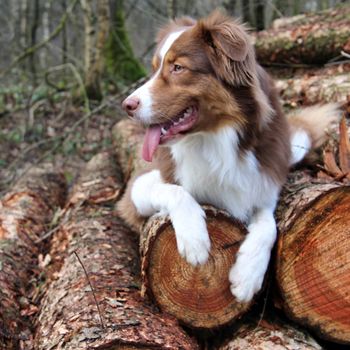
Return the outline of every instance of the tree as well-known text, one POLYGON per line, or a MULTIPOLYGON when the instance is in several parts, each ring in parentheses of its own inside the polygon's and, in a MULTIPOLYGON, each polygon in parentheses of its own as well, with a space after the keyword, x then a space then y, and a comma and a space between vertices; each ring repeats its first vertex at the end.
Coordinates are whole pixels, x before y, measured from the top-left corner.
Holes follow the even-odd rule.
POLYGON ((123 4, 123 0, 115 0, 115 10, 114 17, 112 20, 112 28, 109 35, 105 52, 106 63, 107 69, 112 79, 117 86, 128 84, 146 75, 146 72, 144 68, 134 56, 132 48, 125 25, 125 21, 123 4))
POLYGON ((103 50, 106 44, 110 27, 110 13, 108 0, 101 0, 97 2, 97 15, 95 18, 93 11, 93 0, 81 0, 81 4, 84 12, 85 44, 84 56, 85 68, 85 86, 87 94, 91 99, 99 100, 102 98, 101 79, 104 69, 104 61, 103 50))

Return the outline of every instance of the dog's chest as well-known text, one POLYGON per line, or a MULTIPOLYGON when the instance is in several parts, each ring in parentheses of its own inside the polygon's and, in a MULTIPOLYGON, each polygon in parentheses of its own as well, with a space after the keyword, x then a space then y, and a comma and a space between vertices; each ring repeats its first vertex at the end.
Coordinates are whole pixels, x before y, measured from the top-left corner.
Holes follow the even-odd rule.
POLYGON ((171 147, 171 152, 175 165, 175 177, 178 183, 184 187, 198 202, 203 203, 211 204, 226 210, 234 216, 243 220, 247 219, 256 205, 256 191, 261 189, 258 182, 262 181, 259 175, 258 165, 255 157, 250 151, 242 157, 238 153, 238 138, 235 130, 228 128, 216 133, 194 135, 182 140, 171 147))

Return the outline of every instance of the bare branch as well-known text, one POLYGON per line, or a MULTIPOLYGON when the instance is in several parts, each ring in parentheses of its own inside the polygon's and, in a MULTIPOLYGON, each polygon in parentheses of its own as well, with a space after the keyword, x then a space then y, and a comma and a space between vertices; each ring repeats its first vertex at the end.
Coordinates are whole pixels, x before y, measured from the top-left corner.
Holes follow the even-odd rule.
POLYGON ((72 0, 71 4, 70 5, 57 26, 49 36, 45 39, 37 44, 33 46, 28 48, 14 59, 10 64, 8 67, 1 71, 0 72, 0 77, 4 76, 7 73, 20 62, 27 57, 48 44, 48 42, 49 42, 57 36, 63 28, 67 20, 67 19, 74 8, 78 0, 72 0))

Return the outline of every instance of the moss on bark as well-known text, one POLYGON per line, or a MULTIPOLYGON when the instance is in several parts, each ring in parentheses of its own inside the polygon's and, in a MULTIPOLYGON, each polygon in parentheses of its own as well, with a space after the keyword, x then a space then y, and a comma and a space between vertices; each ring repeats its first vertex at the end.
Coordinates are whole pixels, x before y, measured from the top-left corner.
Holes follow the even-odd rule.
POLYGON ((108 39, 105 51, 106 63, 108 72, 113 81, 118 85, 126 85, 146 75, 146 71, 140 62, 135 58, 125 24, 125 20, 123 6, 123 0, 117 1, 112 28, 108 39))

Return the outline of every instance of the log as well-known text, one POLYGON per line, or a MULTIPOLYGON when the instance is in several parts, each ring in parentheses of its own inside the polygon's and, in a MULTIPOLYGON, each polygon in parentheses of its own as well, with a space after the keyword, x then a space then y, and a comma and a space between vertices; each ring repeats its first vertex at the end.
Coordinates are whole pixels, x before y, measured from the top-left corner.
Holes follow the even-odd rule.
POLYGON ((75 186, 66 206, 67 210, 61 224, 59 235, 61 242, 55 241, 50 254, 63 251, 58 248, 60 244, 64 246, 66 251, 62 264, 55 264, 56 272, 52 274, 52 281, 43 297, 35 335, 35 345, 37 350, 58 349, 198 349, 197 345, 179 326, 175 319, 160 312, 140 296, 139 284, 137 243, 133 234, 121 221, 113 210, 116 194, 122 186, 118 177, 114 160, 106 154, 93 157, 75 186), (93 181, 87 176, 88 172, 93 173, 93 181), (90 189, 86 195, 86 188, 90 189))
POLYGON ((275 26, 268 30, 258 32, 256 35, 255 47, 258 60, 261 64, 265 65, 282 64, 286 65, 293 64, 305 64, 318 65, 323 64, 341 55, 341 51, 350 52, 350 6, 342 6, 317 13, 303 15, 275 26))
POLYGON ((298 172, 293 174, 282 194, 283 201, 279 205, 277 213, 279 230, 280 230, 276 260, 276 277, 282 300, 280 304, 290 318, 309 328, 325 339, 340 343, 350 344, 350 224, 350 186, 336 183, 323 183, 319 180, 308 178, 298 172))
MULTIPOLYGON (((142 286, 143 295, 147 294, 161 309, 173 315, 184 324, 192 328, 203 329, 217 328, 238 319, 244 313, 248 310, 252 303, 238 303, 231 293, 228 277, 230 268, 234 263, 237 250, 246 232, 245 226, 232 218, 225 212, 207 206, 203 208, 206 212, 208 230, 212 244, 209 261, 205 265, 197 267, 191 266, 178 254, 174 231, 169 218, 157 215, 149 219, 143 226, 138 228, 140 236, 140 243, 142 286)), ((114 147, 126 179, 146 166, 141 158, 140 153, 144 131, 140 126, 128 120, 121 120, 113 129, 114 147)))
POLYGON ((38 254, 44 252, 44 246, 40 239, 47 231, 58 207, 63 205, 66 186, 63 175, 43 169, 35 168, 25 175, 0 202, 0 348, 9 350, 14 349, 32 349, 32 323, 28 316, 36 312, 35 301, 31 300, 31 280, 37 279, 41 271, 38 265, 38 254))
POLYGON ((283 106, 287 108, 334 102, 338 103, 350 112, 350 64, 343 64, 343 65, 327 67, 321 69, 295 70, 287 72, 284 70, 280 71, 276 70, 270 70, 270 72, 275 78, 275 84, 280 93, 283 106))
POLYGON ((285 322, 266 319, 258 321, 256 320, 243 323, 237 330, 233 332, 232 338, 219 347, 218 350, 253 350, 257 349, 272 350, 277 350, 281 349, 286 350, 321 350, 322 348, 312 337, 303 330, 296 328, 295 326, 285 322))

